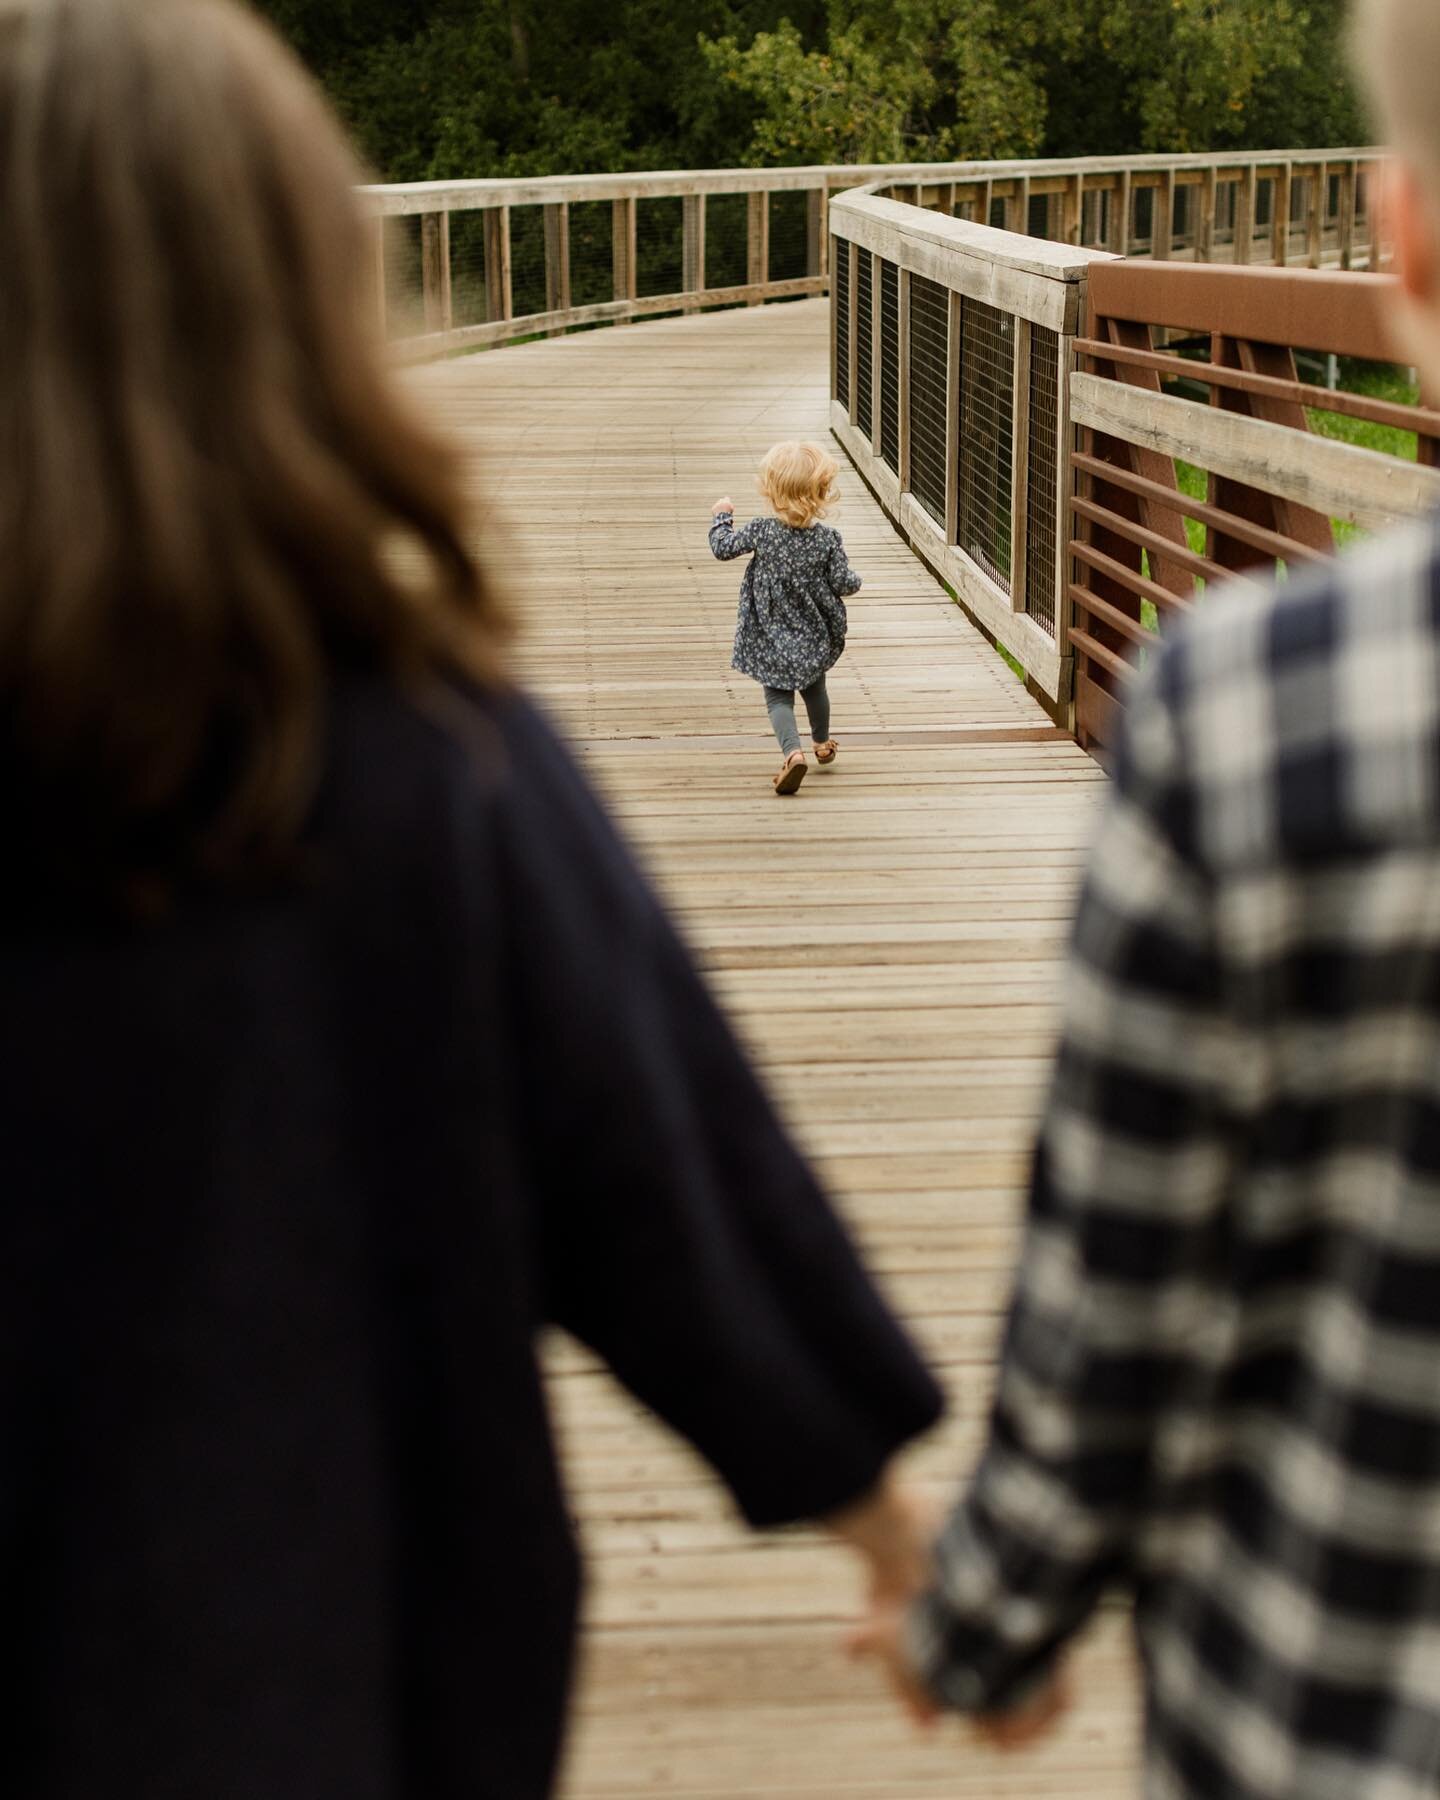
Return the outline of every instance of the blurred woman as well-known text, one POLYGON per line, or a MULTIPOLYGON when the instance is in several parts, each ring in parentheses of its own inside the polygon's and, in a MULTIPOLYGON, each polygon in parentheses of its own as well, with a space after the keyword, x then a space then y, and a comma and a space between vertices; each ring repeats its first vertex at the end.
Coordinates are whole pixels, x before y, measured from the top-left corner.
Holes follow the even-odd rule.
POLYGON ((0 1572, 0 1789, 12 1800, 538 1797, 549 1792, 567 1692, 577 1579, 535 1355, 547 1323, 571 1329, 713 1463, 755 1525, 833 1515, 885 1589, 917 1580, 916 1534, 884 1471, 895 1448, 935 1418, 938 1396, 772 1114, 664 918, 559 744, 505 679, 501 612, 465 544, 460 466, 390 381, 364 298, 367 240, 350 152, 312 87, 264 28, 220 0, 0 0, 0 794, 10 857, 0 916, 0 1572))

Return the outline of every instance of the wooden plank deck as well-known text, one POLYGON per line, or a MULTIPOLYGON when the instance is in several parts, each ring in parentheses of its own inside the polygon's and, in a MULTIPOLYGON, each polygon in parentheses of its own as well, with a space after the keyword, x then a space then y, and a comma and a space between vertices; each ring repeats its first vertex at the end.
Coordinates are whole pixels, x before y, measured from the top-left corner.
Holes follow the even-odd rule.
MULTIPOLYGON (((1092 763, 1061 737, 893 531, 848 466, 838 523, 866 587, 851 604, 851 648, 831 679, 840 761, 783 802, 768 789, 778 759, 757 687, 727 669, 740 564, 715 564, 705 543, 711 500, 728 490, 747 516, 758 457, 778 437, 826 438, 825 305, 810 301, 569 336, 413 372, 427 405, 472 441, 486 553, 521 613, 523 674, 560 720, 653 871, 791 1122, 831 1185, 887 1288, 949 1384, 952 1418, 910 1458, 913 1475, 939 1498, 953 1492, 981 1432, 1030 1141, 1052 1041, 1059 956, 1101 783, 1092 763)), ((748 1538, 709 1474, 573 1346, 556 1343, 548 1360, 566 1465, 591 1571, 584 1666, 566 1800, 668 1795, 704 1800, 1125 1795, 1135 1784, 1132 1684, 1119 1620, 1106 1619, 1081 1654, 1082 1705, 1050 1745, 1017 1760, 980 1753, 954 1728, 920 1740, 897 1720, 870 1673, 845 1664, 837 1640, 859 1597, 848 1559, 810 1532, 748 1538)))

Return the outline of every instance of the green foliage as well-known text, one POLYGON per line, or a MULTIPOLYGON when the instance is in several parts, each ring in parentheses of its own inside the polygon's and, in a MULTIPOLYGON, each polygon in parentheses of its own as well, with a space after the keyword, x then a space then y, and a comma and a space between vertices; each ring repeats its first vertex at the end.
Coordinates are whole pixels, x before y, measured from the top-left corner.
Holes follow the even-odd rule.
POLYGON ((908 128, 913 111, 933 85, 933 76, 919 63, 899 70, 859 36, 842 32, 832 36, 823 49, 806 51, 799 31, 787 19, 773 32, 758 32, 743 50, 734 36, 700 40, 701 56, 718 84, 728 84, 755 104, 757 114, 745 161, 758 166, 820 162, 877 162, 902 160, 915 132, 908 128))
POLYGON ((1362 141, 1368 134, 1345 67, 1342 0, 606 0, 260 0, 263 7, 325 82, 375 168, 388 180, 676 167, 974 158, 1329 145, 1362 141))
POLYGON ((1186 153, 1243 143, 1256 92, 1265 82, 1289 79, 1304 62, 1310 17, 1290 0, 1170 0, 1169 6, 1137 5, 1131 0, 1105 0, 1099 21, 1100 41, 1129 80, 1137 84, 1141 148, 1186 153))

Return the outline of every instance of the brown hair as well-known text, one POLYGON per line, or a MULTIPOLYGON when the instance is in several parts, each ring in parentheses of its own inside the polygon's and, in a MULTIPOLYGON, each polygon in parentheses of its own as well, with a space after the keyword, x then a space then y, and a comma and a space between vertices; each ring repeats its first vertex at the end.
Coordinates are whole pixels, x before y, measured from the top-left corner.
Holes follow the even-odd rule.
POLYGON ((762 460, 759 475, 760 492, 783 521, 795 527, 808 527, 830 510, 836 500, 838 468, 837 461, 816 444, 785 442, 774 445, 762 460))
POLYGON ((306 818, 318 774, 327 689, 338 668, 366 669, 405 684, 445 670, 496 678, 500 628, 465 541, 459 454, 423 424, 390 374, 366 280, 370 229, 354 190, 361 172, 319 93, 267 27, 226 0, 0 0, 0 623, 0 794, 12 791, 34 875, 141 898, 196 878, 231 881, 286 861, 306 818))

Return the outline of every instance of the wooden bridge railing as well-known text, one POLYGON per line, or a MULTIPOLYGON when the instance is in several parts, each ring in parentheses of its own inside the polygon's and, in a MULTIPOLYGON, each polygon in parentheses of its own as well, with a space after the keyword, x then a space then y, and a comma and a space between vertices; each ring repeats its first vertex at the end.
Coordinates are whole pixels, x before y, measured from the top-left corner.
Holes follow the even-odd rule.
POLYGON ((1340 269, 1210 266, 1055 245, 917 207, 908 184, 878 183, 832 201, 832 430, 894 521, 1089 748, 1113 743, 1127 680, 1170 621, 1187 611, 1208 583, 1259 571, 1284 574, 1336 550, 1338 541, 1440 504, 1440 406, 1418 403, 1392 366, 1385 381, 1366 379, 1365 364, 1393 364, 1388 276, 1340 269), (1299 359, 1331 379, 1302 381, 1299 359))
POLYGON ((1067 600, 1071 429, 1067 378, 1083 316, 1086 275, 1107 253, 1057 245, 934 214, 862 191, 837 198, 830 207, 832 270, 832 429, 893 520, 986 631, 1017 660, 1051 702, 1068 700, 1067 600))
POLYGON ((1371 266, 1376 255, 1371 218, 1377 150, 1353 149, 1225 156, 1099 158, 984 164, 842 165, 401 184, 364 189, 375 214, 376 283, 388 331, 410 356, 429 357, 543 334, 713 306, 751 304, 823 293, 829 284, 827 212, 831 197, 864 183, 884 183, 887 194, 963 220, 1006 227, 1069 245, 1162 259, 1371 266))

